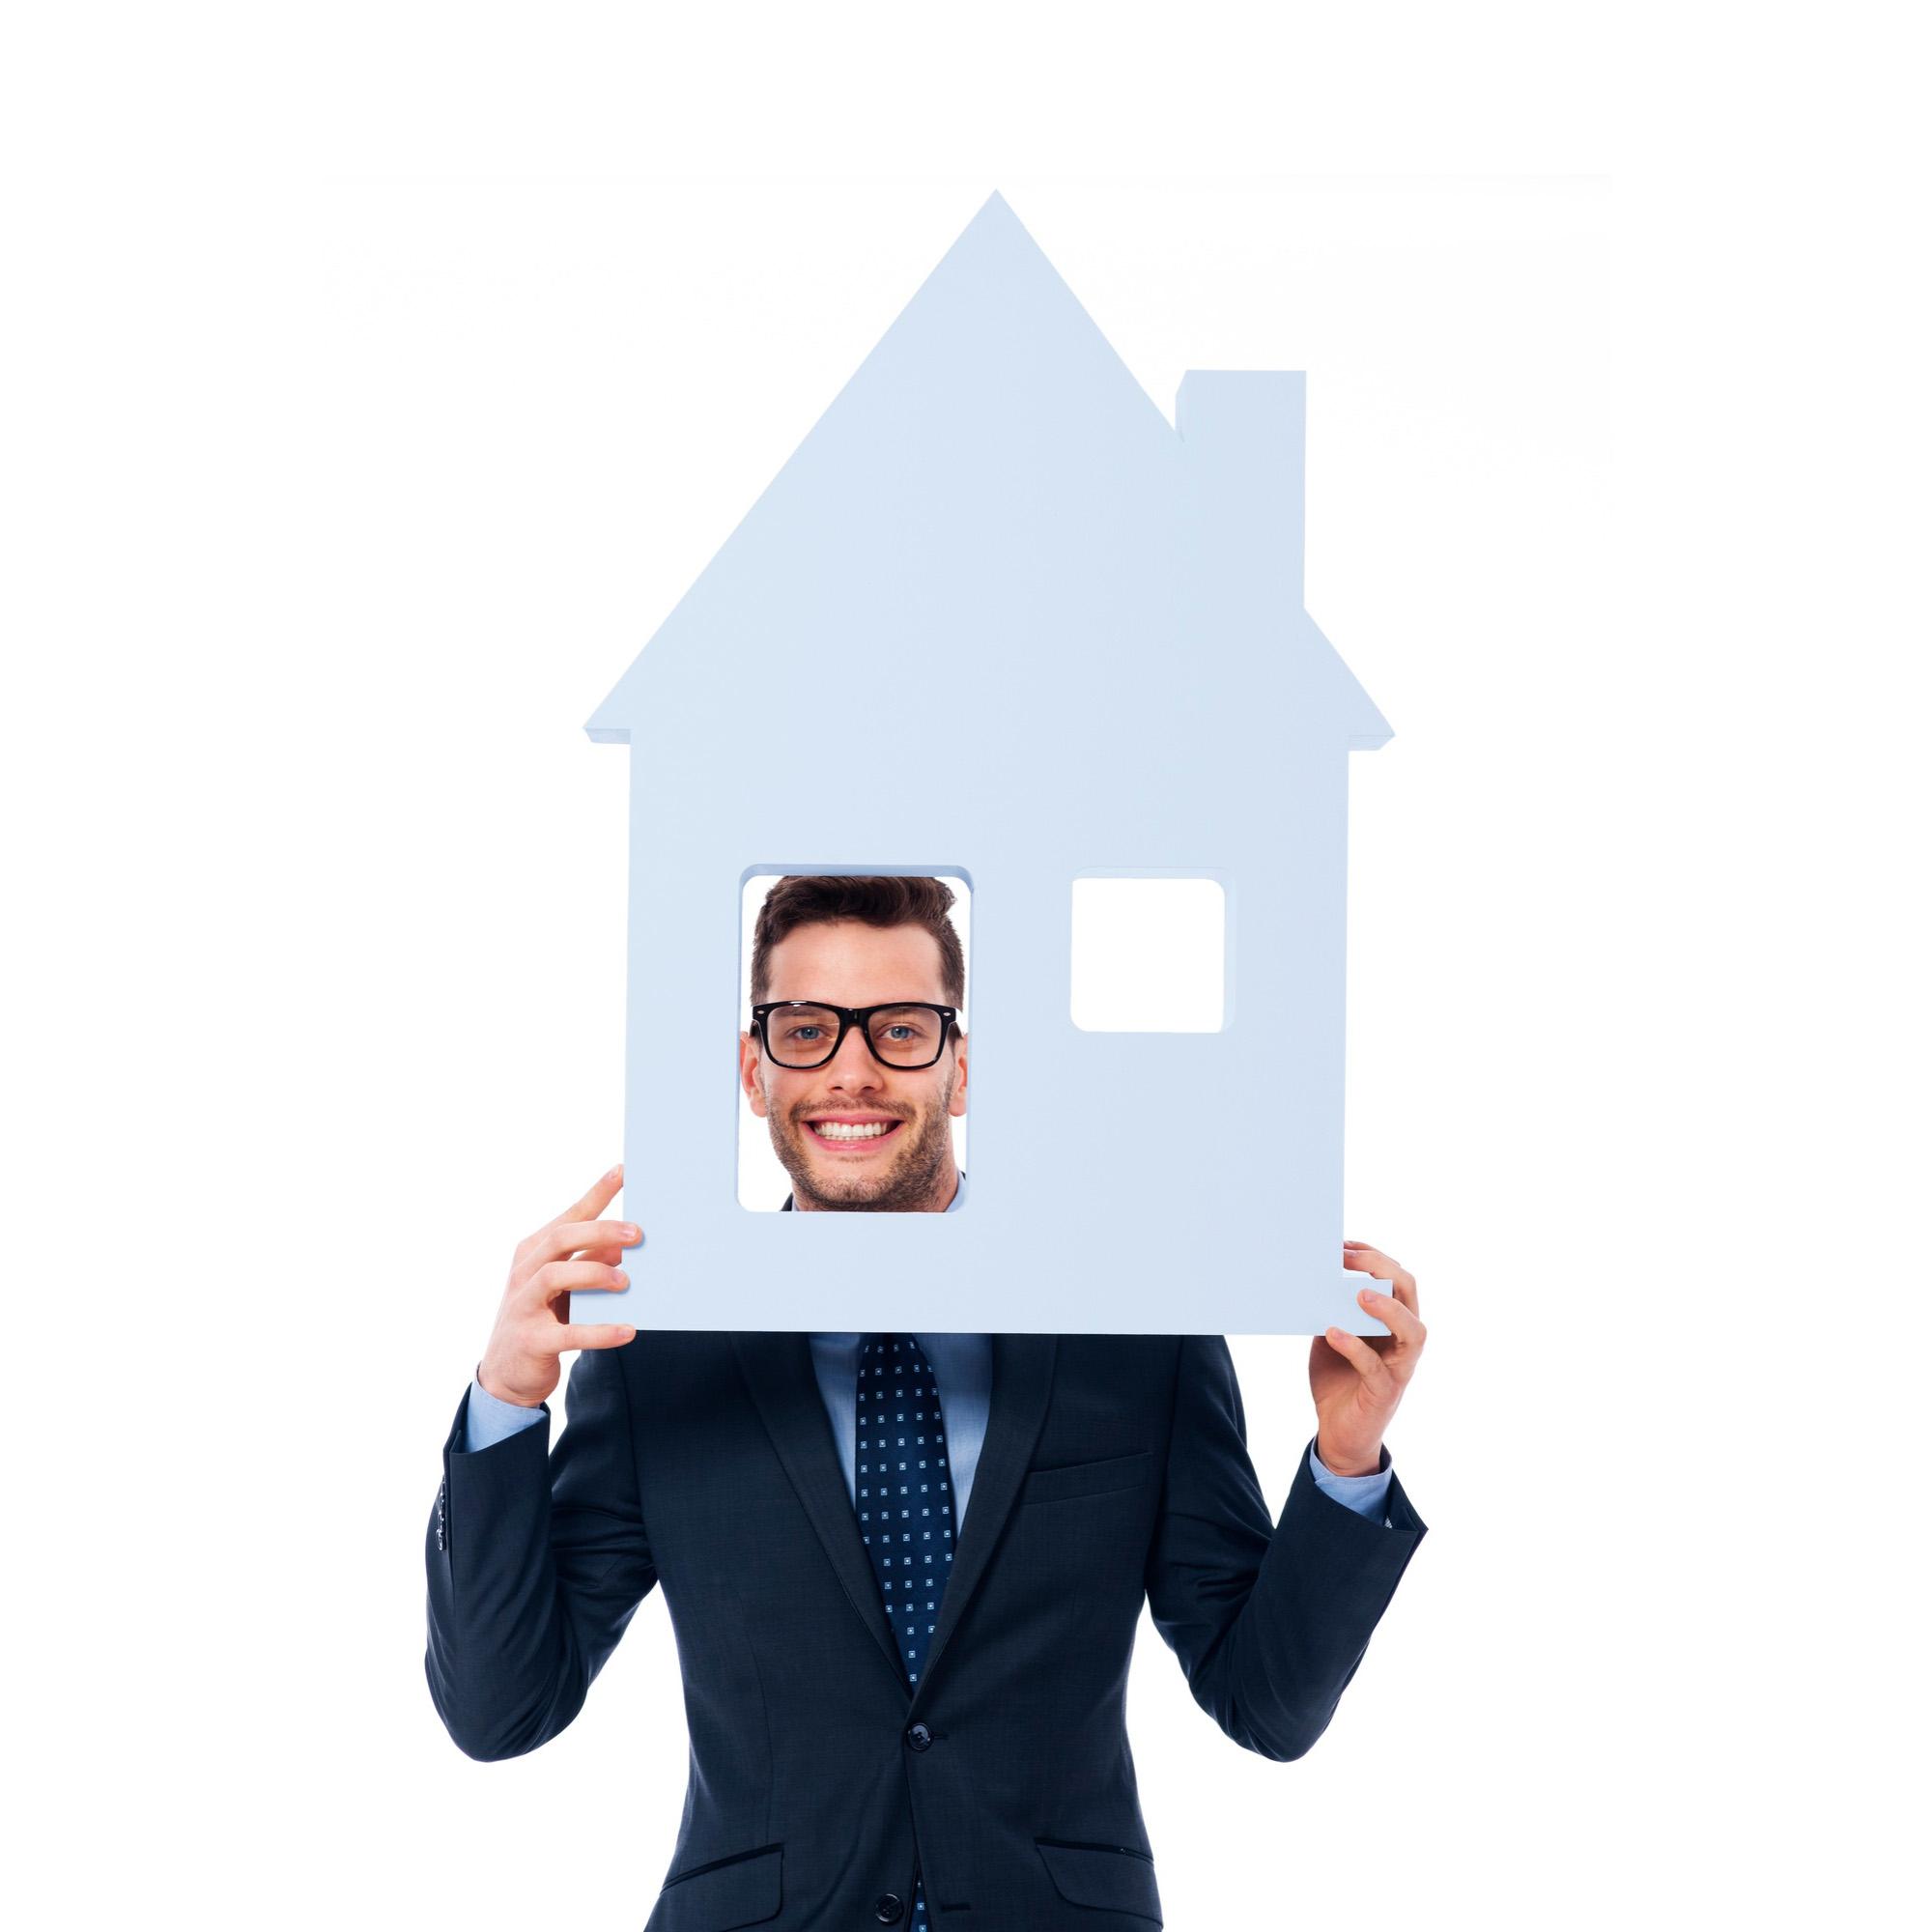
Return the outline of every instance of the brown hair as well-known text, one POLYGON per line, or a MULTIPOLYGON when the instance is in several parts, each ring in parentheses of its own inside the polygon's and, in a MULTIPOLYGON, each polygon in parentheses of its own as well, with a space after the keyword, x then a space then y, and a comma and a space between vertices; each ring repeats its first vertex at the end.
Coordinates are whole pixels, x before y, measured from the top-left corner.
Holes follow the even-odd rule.
POLYGON ((944 1003, 956 1007, 964 1005, 964 958, 958 933, 948 914, 956 895, 941 879, 923 875, 790 875, 780 878, 762 903, 754 929, 751 973, 751 1000, 755 1004, 769 997, 770 952, 795 927, 808 923, 853 919, 880 928, 908 923, 924 927, 938 944, 944 1003))

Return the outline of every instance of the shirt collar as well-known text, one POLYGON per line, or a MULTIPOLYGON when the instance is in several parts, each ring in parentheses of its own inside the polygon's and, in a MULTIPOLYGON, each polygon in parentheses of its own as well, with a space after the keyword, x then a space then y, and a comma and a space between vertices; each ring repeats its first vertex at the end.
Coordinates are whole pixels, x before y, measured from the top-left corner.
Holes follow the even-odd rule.
MULTIPOLYGON (((984 1336, 955 1331, 913 1335, 945 1382, 949 1367, 961 1358, 960 1350, 984 1342, 984 1336)), ((813 1351, 848 1371, 856 1366, 864 1335, 858 1332, 811 1331, 808 1338, 813 1351)))

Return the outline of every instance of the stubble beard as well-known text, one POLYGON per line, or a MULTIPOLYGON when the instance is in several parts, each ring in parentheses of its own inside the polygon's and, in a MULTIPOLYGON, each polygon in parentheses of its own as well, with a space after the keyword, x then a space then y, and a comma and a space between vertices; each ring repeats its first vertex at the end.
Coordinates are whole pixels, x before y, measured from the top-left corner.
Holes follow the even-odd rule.
MULTIPOLYGON (((925 1115, 915 1139, 897 1152, 883 1175, 855 1172, 841 1181, 835 1174, 829 1185, 821 1185, 804 1136, 810 1132, 801 1122, 781 1123, 778 1110, 770 1110, 768 1120, 775 1153, 792 1180, 795 1198, 810 1201, 813 1208, 890 1212, 919 1211, 928 1205, 946 1166, 952 1147, 950 1104, 957 1072, 950 1072, 936 1105, 925 1115)), ((916 1131, 910 1121, 900 1133, 916 1131)))

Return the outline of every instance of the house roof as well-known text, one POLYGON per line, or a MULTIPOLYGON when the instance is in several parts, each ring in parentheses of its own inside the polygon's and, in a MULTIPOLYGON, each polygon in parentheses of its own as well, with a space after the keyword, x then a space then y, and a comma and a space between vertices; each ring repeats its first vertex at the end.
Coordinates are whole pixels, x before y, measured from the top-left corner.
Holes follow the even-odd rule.
POLYGON ((1388 724, 1301 606, 1303 376, 1297 371, 1188 371, 1170 425, 998 192, 991 194, 586 723, 593 741, 632 742, 633 726, 744 696, 785 667, 899 689, 920 676, 979 676, 1031 690, 1050 652, 1119 674, 1136 664, 1173 678, 1181 658, 1270 648, 1296 654, 1296 698, 1328 742, 1369 750, 1391 736, 1388 724))

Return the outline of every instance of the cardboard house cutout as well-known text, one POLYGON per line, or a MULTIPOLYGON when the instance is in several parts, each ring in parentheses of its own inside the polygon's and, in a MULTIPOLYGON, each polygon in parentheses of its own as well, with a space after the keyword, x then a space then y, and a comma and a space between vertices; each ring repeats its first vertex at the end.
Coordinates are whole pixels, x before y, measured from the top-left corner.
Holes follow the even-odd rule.
POLYGON ((591 739, 632 747, 624 1214, 642 1229, 626 1293, 573 1295, 573 1319, 659 1328, 1143 1333, 1386 1333, 1352 1298, 1363 1277, 1341 1267, 1348 754, 1385 743, 1390 727, 1302 607, 1304 375, 1188 370, 1169 425, 1000 195, 990 196, 586 724, 591 739), (757 1211, 736 1198, 737 1041, 750 1017, 740 964, 742 889, 757 873, 951 873, 970 883, 969 1195, 953 1212, 757 1211), (1226 894, 1224 1028, 1215 1033, 1084 1032, 1069 1013, 1072 881, 1089 876, 1215 879, 1226 894))

